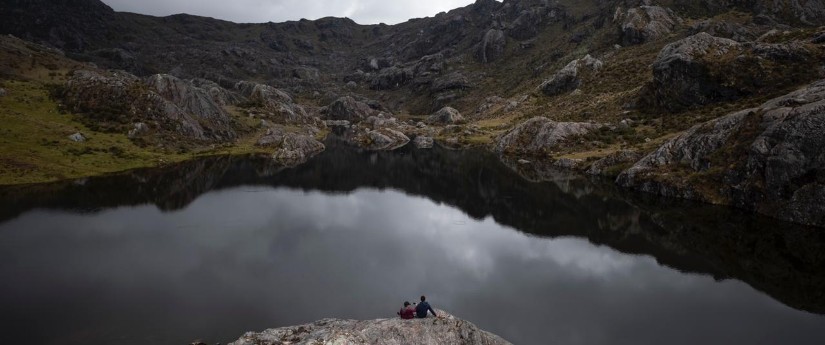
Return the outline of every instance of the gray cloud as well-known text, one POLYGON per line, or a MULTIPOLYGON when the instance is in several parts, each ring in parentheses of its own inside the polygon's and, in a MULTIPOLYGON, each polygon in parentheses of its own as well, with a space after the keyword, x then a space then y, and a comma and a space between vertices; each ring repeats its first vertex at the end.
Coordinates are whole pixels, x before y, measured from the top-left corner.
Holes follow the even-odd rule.
POLYGON ((213 0, 105 0, 104 2, 116 10, 159 16, 183 13, 217 18, 237 22, 280 22, 304 18, 313 19, 329 16, 350 18, 361 24, 374 24, 381 23, 394 24, 413 18, 432 16, 442 11, 447 11, 470 4, 474 0, 397 0, 393 1, 375 0, 237 0, 233 1, 213 0))

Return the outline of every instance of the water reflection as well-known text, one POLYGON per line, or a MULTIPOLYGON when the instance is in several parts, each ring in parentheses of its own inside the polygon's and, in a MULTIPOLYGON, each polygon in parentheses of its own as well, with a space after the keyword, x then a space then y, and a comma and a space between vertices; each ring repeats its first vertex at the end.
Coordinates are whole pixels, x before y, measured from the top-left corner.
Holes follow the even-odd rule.
POLYGON ((445 308, 519 344, 574 343, 821 343, 825 338, 825 318, 816 314, 823 311, 822 233, 743 215, 729 210, 689 204, 669 205, 624 194, 608 185, 560 176, 555 182, 531 183, 514 175, 511 170, 481 152, 407 150, 394 153, 372 153, 331 145, 331 151, 300 168, 286 170, 254 160, 215 159, 188 164, 168 171, 148 171, 72 184, 7 189, 2 192, 4 223, 0 224, 0 275, 9 278, 0 283, 1 341, 32 343, 184 343, 198 337, 224 342, 248 330, 300 323, 326 317, 371 318, 392 316, 401 301, 426 292, 437 307, 445 308))

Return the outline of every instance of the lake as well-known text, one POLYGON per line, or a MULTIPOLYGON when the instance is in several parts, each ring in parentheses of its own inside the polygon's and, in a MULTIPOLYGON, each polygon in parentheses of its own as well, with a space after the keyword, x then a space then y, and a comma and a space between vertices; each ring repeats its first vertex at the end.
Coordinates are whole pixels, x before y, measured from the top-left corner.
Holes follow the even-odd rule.
POLYGON ((722 207, 663 199, 618 189, 608 182, 532 165, 505 164, 482 150, 417 149, 406 147, 393 152, 366 152, 330 139, 327 151, 301 166, 287 169, 262 158, 221 157, 97 178, 41 185, 0 188, 0 343, 34 344, 187 344, 196 339, 226 344, 248 331, 305 323, 324 318, 368 319, 393 317, 403 302, 425 294, 432 304, 517 344, 825 344, 825 231, 780 222, 722 207))

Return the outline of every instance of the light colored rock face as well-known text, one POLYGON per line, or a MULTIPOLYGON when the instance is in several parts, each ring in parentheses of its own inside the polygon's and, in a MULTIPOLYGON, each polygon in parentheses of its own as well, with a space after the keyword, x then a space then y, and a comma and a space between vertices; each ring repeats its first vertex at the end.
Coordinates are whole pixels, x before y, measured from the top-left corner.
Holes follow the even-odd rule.
POLYGON ((366 103, 360 102, 349 96, 339 98, 326 107, 323 112, 327 119, 332 120, 344 120, 352 122, 358 122, 367 118, 377 112, 368 106, 366 103))
POLYGON ((478 50, 477 55, 480 62, 485 63, 493 62, 503 54, 506 43, 506 37, 503 31, 498 29, 490 29, 484 36, 478 50))
POLYGON ((73 134, 68 137, 71 141, 78 142, 84 142, 87 140, 85 136, 78 132, 73 134))
MULTIPOLYGON (((201 123, 208 122, 214 123, 214 128, 229 128, 231 125, 230 115, 218 104, 213 100, 212 96, 204 90, 195 86, 191 82, 182 80, 176 77, 169 75, 159 74, 148 77, 146 81, 147 85, 164 98, 177 105, 180 109, 196 118, 201 120, 201 123)), ((232 139, 236 136, 233 130, 215 134, 224 139, 232 139)))
POLYGON ((622 40, 624 45, 630 45, 639 44, 659 39, 665 37, 670 34, 681 21, 670 9, 657 6, 642 6, 633 8, 622 14, 620 9, 613 20, 621 21, 622 40))
POLYGON ((577 89, 581 83, 579 76, 580 69, 587 68, 593 71, 597 71, 603 66, 603 62, 588 55, 580 59, 574 60, 569 63, 550 78, 542 83, 539 88, 546 96, 553 96, 577 89))
POLYGON ((275 148, 275 152, 271 155, 275 161, 287 166, 292 166, 304 163, 309 159, 325 150, 325 146, 320 142, 310 135, 286 132, 282 127, 274 127, 268 129, 265 135, 260 138, 256 145, 260 147, 270 147, 275 148))
POLYGON ((373 150, 392 150, 406 145, 411 140, 405 134, 399 131, 387 128, 382 128, 367 133, 367 138, 365 148, 373 150))
POLYGON ((621 174, 617 180, 620 185, 658 194, 729 204, 782 219, 809 225, 825 226, 825 120, 825 79, 793 93, 769 101, 759 107, 742 111, 696 126, 666 143, 621 174), (698 180, 670 178, 672 171, 682 171, 693 176, 709 176, 720 185, 709 186, 698 180))
POLYGON ((457 318, 442 311, 438 311, 444 317, 407 320, 398 318, 363 321, 330 319, 321 320, 310 324, 268 330, 258 333, 250 332, 229 345, 258 345, 267 344, 275 345, 358 344, 395 345, 441 345, 445 344, 458 345, 506 345, 511 344, 497 336, 479 329, 471 323, 457 318))
POLYGON ((453 124, 463 121, 464 119, 460 112, 454 108, 448 107, 444 107, 427 118, 427 123, 432 124, 442 125, 453 124))
POLYGON ((502 137, 499 141, 496 147, 496 151, 500 154, 533 155, 545 155, 551 152, 560 144, 572 138, 579 137, 602 127, 602 125, 589 123, 561 122, 555 122, 543 117, 535 117, 521 124, 502 137))
POLYGON ((734 100, 759 92, 763 93, 811 80, 811 72, 818 66, 813 54, 803 45, 797 43, 783 44, 741 44, 730 39, 715 37, 703 32, 667 45, 662 50, 653 64, 653 80, 648 87, 656 105, 672 111, 676 111, 695 106, 734 100), (755 80, 750 71, 759 70, 759 78, 755 80))
POLYGON ((235 89, 244 97, 249 101, 276 115, 278 115, 282 121, 293 123, 306 123, 313 122, 302 106, 294 103, 292 98, 286 93, 268 85, 259 84, 245 81, 242 81, 236 84, 235 89))

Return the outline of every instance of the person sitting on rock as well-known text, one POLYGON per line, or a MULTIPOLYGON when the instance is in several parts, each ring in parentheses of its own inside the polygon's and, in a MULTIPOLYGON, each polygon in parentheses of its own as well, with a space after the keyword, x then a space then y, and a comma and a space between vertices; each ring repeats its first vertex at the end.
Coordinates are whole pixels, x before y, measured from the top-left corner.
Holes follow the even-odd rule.
POLYGON ((434 317, 438 317, 437 316, 436 312, 432 309, 428 302, 426 302, 426 297, 421 295, 420 300, 421 302, 417 305, 415 309, 417 318, 426 318, 428 314, 428 311, 432 313, 434 317))
POLYGON ((402 308, 397 314, 403 319, 413 319, 415 316, 415 310, 408 301, 405 301, 402 308))

